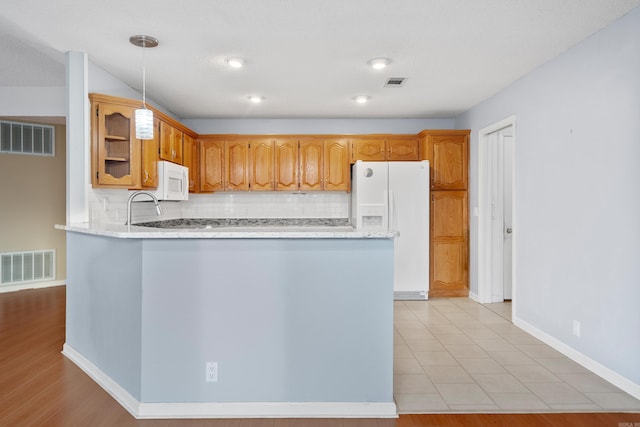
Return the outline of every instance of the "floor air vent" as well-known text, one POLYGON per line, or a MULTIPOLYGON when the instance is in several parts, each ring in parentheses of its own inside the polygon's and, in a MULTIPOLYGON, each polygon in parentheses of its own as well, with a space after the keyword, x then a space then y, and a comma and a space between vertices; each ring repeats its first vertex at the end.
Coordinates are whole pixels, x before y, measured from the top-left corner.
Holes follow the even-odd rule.
POLYGON ((51 280, 55 279, 55 250, 46 250, 42 251, 37 251, 6 253, 0 254, 0 285, 15 284, 29 282, 51 280))
POLYGON ((402 77, 391 77, 385 82, 385 87, 399 87, 403 86, 403 85, 406 80, 406 78, 402 77))

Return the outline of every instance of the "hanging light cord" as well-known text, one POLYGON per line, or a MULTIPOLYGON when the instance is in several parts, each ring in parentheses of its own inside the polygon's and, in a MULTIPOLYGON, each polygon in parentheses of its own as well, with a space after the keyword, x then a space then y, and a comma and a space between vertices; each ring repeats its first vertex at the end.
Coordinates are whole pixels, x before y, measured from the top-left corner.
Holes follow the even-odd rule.
POLYGON ((147 109, 146 104, 146 68, 145 45, 144 43, 142 47, 143 53, 143 69, 142 67, 143 74, 142 78, 143 86, 143 108, 147 109))

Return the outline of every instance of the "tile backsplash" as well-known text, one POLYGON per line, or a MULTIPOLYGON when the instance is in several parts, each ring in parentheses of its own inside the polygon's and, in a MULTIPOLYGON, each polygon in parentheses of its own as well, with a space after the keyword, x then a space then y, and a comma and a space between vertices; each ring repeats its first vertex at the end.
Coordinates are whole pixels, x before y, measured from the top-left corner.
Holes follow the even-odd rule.
MULTIPOLYGON (((223 193, 189 194, 189 200, 180 202, 164 201, 160 203, 163 213, 160 219, 192 218, 348 218, 350 214, 350 194, 345 192, 221 192, 223 193)), ((90 222, 122 224, 126 223, 127 200, 132 191, 108 189, 91 189, 89 196, 90 222)), ((132 223, 158 220, 153 203, 146 201, 148 197, 140 196, 133 202, 132 215, 132 223)))

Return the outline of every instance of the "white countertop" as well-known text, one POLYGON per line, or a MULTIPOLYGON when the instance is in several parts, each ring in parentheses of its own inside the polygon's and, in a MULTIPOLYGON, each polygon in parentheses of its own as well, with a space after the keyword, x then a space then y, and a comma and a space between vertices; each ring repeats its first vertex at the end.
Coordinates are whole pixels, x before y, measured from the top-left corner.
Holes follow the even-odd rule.
POLYGON ((73 223, 66 225, 56 225, 55 229, 118 238, 131 238, 138 239, 143 238, 165 239, 184 238, 191 239, 195 238, 216 239, 254 239, 258 238, 279 239, 390 239, 398 236, 397 232, 375 231, 359 231, 350 226, 305 226, 301 227, 283 226, 229 227, 216 227, 208 229, 169 229, 145 227, 133 225, 129 226, 125 225, 92 223, 73 223))

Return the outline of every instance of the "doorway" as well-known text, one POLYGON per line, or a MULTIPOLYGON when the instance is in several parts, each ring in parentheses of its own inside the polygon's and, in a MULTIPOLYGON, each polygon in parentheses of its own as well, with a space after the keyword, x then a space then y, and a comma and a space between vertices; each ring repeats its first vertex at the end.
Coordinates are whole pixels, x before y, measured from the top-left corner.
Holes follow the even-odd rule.
POLYGON ((513 300, 515 306, 514 259, 514 240, 516 233, 513 220, 514 216, 515 142, 515 117, 513 116, 481 130, 479 134, 479 198, 478 221, 478 300, 482 303, 500 302, 513 300))

